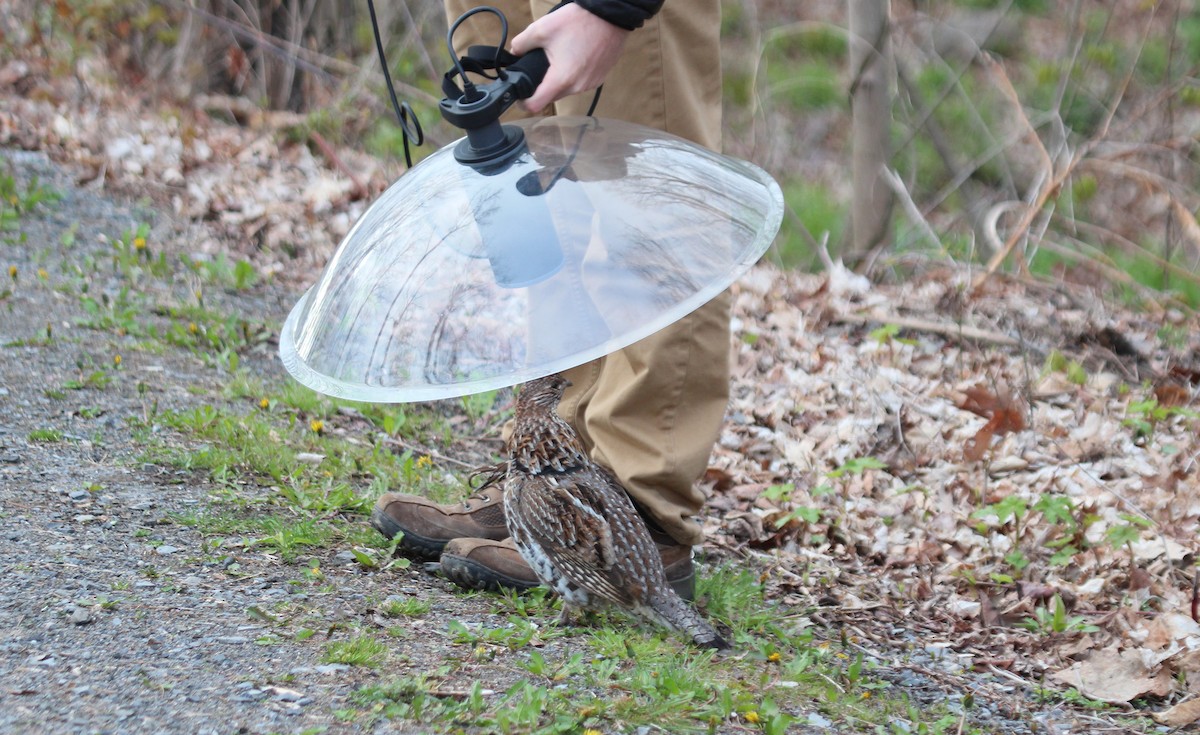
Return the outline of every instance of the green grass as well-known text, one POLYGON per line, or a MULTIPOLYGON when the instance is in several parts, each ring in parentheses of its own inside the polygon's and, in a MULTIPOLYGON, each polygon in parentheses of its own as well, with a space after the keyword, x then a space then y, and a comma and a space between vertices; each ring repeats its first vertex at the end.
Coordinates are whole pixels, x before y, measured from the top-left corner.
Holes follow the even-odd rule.
POLYGON ((64 434, 60 430, 54 429, 37 429, 30 432, 28 436, 29 441, 37 443, 56 443, 63 440, 64 434))
POLYGON ((344 538, 344 533, 339 526, 327 520, 289 516, 278 514, 247 514, 240 511, 211 509, 204 513, 177 516, 175 520, 181 525, 193 528, 203 535, 210 548, 228 548, 232 546, 261 549, 278 554, 282 561, 290 563, 296 561, 303 552, 324 547, 333 540, 344 538))
POLYGON ((12 174, 7 172, 0 175, 0 242, 9 245, 24 243, 26 239, 25 233, 20 232, 20 222, 22 218, 38 209, 49 205, 61 199, 61 193, 42 185, 36 177, 30 180, 24 187, 20 186, 12 174))
POLYGON ((386 643, 372 637, 359 634, 348 640, 330 642, 326 647, 321 660, 326 663, 333 663, 372 668, 379 668, 384 663, 388 653, 388 647, 386 643))
POLYGON ((432 608, 432 602, 426 599, 411 597, 405 598, 391 598, 383 602, 379 607, 379 612, 388 617, 399 618, 420 617, 426 615, 432 608))
MULTIPOLYGON (((818 184, 798 180, 785 183, 783 189, 786 206, 791 210, 816 241, 820 242, 827 232, 831 253, 835 250, 843 235, 847 217, 846 206, 837 200, 829 188, 818 184)), ((798 230, 789 226, 784 228, 775 243, 772 257, 783 267, 805 270, 815 270, 821 267, 821 259, 811 246, 809 240, 798 230)))
MULTIPOLYGON (((479 733, 634 733, 646 728, 659 732, 704 733, 720 727, 783 734, 813 711, 835 723, 854 723, 857 732, 958 732, 960 716, 944 707, 917 705, 873 675, 872 669, 855 651, 819 640, 797 611, 787 611, 765 600, 754 570, 728 565, 700 579, 699 597, 706 602, 708 616, 730 627, 737 652, 728 656, 697 649, 669 634, 632 623, 624 614, 599 615, 592 627, 556 631, 549 619, 555 607, 543 591, 492 598, 503 621, 493 626, 469 626, 453 621, 446 626, 452 640, 465 650, 457 659, 501 662, 520 668, 522 681, 490 695, 478 681, 457 682, 454 662, 427 672, 408 672, 359 689, 341 717, 367 727, 379 719, 451 728, 460 727, 479 733), (548 635, 568 643, 547 648, 548 635)), ((980 733, 984 731, 965 725, 962 733, 980 733)))

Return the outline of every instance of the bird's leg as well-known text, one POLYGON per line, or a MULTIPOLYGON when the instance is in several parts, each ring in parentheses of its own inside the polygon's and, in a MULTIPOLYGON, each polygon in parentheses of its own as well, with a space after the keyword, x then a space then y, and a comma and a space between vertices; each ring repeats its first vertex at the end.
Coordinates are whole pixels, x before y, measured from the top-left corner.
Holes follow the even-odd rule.
POLYGON ((574 627, 576 623, 576 617, 574 608, 563 598, 560 613, 558 619, 558 625, 565 627, 574 627))

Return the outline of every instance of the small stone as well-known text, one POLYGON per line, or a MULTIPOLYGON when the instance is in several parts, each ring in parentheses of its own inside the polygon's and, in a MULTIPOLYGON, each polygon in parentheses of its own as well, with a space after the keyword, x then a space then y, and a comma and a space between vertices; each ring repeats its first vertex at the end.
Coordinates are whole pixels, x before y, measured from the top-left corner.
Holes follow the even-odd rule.
POLYGON ((86 490, 81 489, 70 492, 69 497, 73 500, 82 500, 89 499, 91 496, 90 492, 86 490))
POLYGON ((344 564, 356 563, 356 558, 353 552, 349 550, 344 550, 337 553, 334 558, 338 562, 344 564))
POLYGON ((199 586, 203 584, 203 580, 201 577, 194 575, 189 575, 182 580, 184 584, 189 587, 195 587, 199 586))
POLYGON ((156 546, 155 553, 159 555, 167 555, 172 554, 178 551, 178 548, 173 546, 168 545, 156 546))
POLYGON ((96 519, 96 516, 92 514, 79 514, 74 517, 74 521, 77 523, 84 524, 90 523, 96 519))
POLYGON ((94 619, 91 613, 87 608, 79 607, 75 607, 71 613, 69 619, 72 624, 79 626, 86 625, 92 623, 94 619))
POLYGON ((323 664, 325 665, 320 665, 315 668, 316 671, 321 674, 334 674, 344 672, 350 669, 349 665, 343 664, 323 664))
POLYGON ((242 636, 219 636, 215 639, 219 642, 230 644, 244 644, 249 642, 249 638, 242 636))
POLYGON ((814 712, 807 715, 807 724, 811 727, 825 729, 832 727, 833 722, 818 713, 814 712))
POLYGON ((293 690, 276 687, 275 690, 275 694, 274 698, 276 701, 287 702, 298 702, 304 698, 304 695, 300 692, 293 690))

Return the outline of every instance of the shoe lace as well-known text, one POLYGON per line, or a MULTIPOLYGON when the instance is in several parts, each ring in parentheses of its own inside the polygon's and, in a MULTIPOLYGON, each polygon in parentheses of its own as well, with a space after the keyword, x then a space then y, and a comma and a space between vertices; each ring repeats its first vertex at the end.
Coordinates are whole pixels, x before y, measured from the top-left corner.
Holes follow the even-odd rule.
POLYGON ((468 485, 473 485, 477 478, 482 478, 482 482, 475 487, 475 491, 462 502, 465 510, 471 510, 471 501, 489 502, 493 500, 492 493, 496 485, 507 474, 507 462, 501 462, 493 465, 483 466, 474 470, 468 478, 468 485))

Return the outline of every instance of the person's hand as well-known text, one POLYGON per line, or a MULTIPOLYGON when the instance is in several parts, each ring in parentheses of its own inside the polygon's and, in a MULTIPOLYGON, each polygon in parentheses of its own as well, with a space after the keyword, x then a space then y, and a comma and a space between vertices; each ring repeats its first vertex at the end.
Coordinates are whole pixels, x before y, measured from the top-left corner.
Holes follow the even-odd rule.
POLYGON ((546 52, 550 65, 545 77, 532 96, 523 101, 524 108, 531 113, 537 113, 550 104, 570 95, 591 90, 601 85, 608 73, 616 63, 630 32, 612 24, 574 4, 569 4, 535 21, 511 40, 510 48, 515 55, 523 55, 537 48, 543 48, 546 52))

